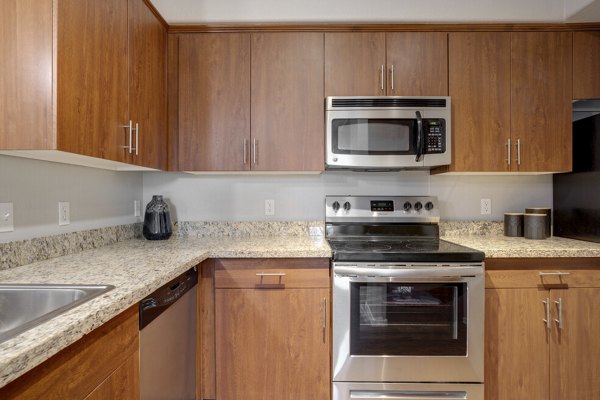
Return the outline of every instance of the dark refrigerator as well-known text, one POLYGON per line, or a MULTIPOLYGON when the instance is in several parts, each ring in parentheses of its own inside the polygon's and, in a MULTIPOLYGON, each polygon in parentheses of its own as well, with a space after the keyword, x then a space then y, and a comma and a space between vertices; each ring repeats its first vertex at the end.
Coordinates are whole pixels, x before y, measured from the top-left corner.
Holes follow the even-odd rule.
POLYGON ((564 237, 600 243, 600 113, 573 121, 573 173, 554 174, 553 181, 554 235, 564 237))

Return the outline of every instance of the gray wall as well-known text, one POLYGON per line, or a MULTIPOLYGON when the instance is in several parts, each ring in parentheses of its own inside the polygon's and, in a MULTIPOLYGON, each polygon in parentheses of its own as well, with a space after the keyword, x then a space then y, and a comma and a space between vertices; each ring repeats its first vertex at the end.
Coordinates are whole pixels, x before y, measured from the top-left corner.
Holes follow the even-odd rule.
POLYGON ((521 211, 526 207, 552 207, 552 175, 514 175, 490 176, 484 175, 430 176, 427 172, 407 171, 391 173, 372 173, 326 172, 321 175, 195 175, 176 173, 144 172, 144 205, 148 202, 153 194, 163 194, 171 204, 174 220, 203 220, 207 221, 224 220, 306 220, 323 219, 324 195, 342 194, 363 195, 370 194, 393 195, 434 195, 439 197, 441 216, 446 220, 490 219, 500 220, 504 212, 521 211), (492 198, 492 215, 480 216, 480 198, 492 198), (275 200, 275 216, 270 217, 264 216, 264 202, 267 198, 275 200))
POLYGON ((0 156, 0 202, 13 202, 15 232, 0 233, 0 243, 54 234, 91 229, 101 227, 132 223, 141 220, 133 216, 133 200, 142 200, 142 174, 138 172, 118 172, 5 156, 0 156), (71 225, 58 226, 58 201, 70 201, 71 225))

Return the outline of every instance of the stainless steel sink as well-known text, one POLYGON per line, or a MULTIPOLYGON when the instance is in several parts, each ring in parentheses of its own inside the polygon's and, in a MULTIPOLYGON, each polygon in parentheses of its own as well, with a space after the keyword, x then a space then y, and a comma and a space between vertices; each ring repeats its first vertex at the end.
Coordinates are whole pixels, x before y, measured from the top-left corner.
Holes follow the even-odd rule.
POLYGON ((0 343, 9 339, 89 300, 113 289, 112 285, 54 285, 46 284, 40 285, 18 284, 0 284, 0 343))

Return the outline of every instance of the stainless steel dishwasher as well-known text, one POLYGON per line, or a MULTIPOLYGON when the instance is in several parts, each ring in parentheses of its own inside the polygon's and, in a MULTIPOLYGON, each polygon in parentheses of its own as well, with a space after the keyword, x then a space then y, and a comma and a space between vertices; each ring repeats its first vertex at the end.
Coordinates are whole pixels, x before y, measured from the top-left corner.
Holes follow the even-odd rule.
POLYGON ((180 400, 195 399, 196 331, 196 307, 198 274, 196 266, 163 286, 142 300, 139 304, 140 369, 141 400, 159 400, 180 400))

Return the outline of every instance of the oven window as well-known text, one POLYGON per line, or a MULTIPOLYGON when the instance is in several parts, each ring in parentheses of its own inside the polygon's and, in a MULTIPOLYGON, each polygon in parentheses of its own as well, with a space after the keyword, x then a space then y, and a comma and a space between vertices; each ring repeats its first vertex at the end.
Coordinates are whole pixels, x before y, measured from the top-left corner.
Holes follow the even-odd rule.
POLYGON ((350 348, 351 355, 441 356, 465 356, 467 352, 467 317, 466 283, 351 283, 350 348))
POLYGON ((332 134, 333 152, 340 154, 358 154, 367 155, 371 154, 384 155, 393 155, 414 154, 413 135, 415 128, 415 120, 409 119, 337 119, 332 121, 332 134))

